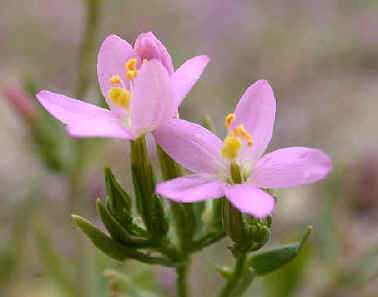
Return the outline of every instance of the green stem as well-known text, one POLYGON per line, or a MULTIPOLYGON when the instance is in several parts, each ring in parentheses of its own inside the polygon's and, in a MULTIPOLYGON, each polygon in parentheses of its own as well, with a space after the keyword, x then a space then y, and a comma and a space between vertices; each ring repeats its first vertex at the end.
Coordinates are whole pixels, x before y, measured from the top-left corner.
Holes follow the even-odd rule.
POLYGON ((221 291, 219 295, 219 297, 231 297, 233 292, 237 286, 239 281, 243 274, 247 257, 246 253, 244 253, 239 255, 236 262, 234 271, 232 275, 228 280, 226 284, 221 291))
MULTIPOLYGON (((196 225, 193 208, 191 204, 182 204, 171 201, 170 204, 174 219, 176 233, 178 240, 179 251, 182 258, 176 269, 177 276, 176 283, 177 297, 188 297, 191 295, 190 288, 188 285, 189 268, 191 264, 191 259, 189 255, 193 242, 193 237, 196 225)), ((182 171, 181 166, 172 159, 157 145, 157 151, 160 163, 162 175, 164 180, 168 180, 182 176, 182 171)))
POLYGON ((249 270, 248 272, 240 282, 239 284, 233 292, 231 296, 232 297, 238 297, 242 296, 249 287, 255 278, 256 276, 255 272, 253 270, 249 270))
MULTIPOLYGON (((185 253, 190 250, 193 244, 193 237, 196 227, 195 217, 193 207, 191 203, 178 203, 170 200, 170 207, 172 211, 175 224, 176 233, 178 240, 178 244, 181 252, 185 253)), ((178 164, 171 158, 157 145, 157 151, 160 163, 162 175, 164 180, 168 180, 182 176, 182 167, 178 164)))
POLYGON ((191 260, 188 256, 188 258, 177 266, 176 269, 177 276, 176 281, 176 287, 177 297, 189 297, 191 294, 190 286, 188 286, 187 281, 191 260))

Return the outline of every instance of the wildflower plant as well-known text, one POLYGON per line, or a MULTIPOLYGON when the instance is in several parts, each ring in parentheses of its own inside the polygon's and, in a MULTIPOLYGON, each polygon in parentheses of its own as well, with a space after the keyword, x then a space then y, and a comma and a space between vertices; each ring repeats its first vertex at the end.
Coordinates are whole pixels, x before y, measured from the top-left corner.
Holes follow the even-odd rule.
MULTIPOLYGON (((74 222, 89 238, 98 249, 117 261, 132 259, 147 264, 156 264, 174 268, 177 273, 177 297, 191 296, 191 286, 188 281, 192 255, 229 235, 233 243, 230 249, 236 261, 234 270, 220 265, 216 267, 226 282, 218 296, 242 296, 256 276, 263 276, 281 267, 297 256, 311 231, 310 227, 298 243, 263 250, 270 238, 272 223, 272 213, 279 198, 274 196, 272 190, 313 183, 327 176, 332 167, 330 158, 324 153, 316 149, 301 147, 284 148, 264 155, 273 133, 276 105, 274 94, 268 82, 260 80, 249 87, 242 97, 234 112, 227 116, 225 122, 227 134, 223 142, 207 127, 179 119, 178 108, 209 62, 208 56, 198 56, 188 60, 175 71, 170 56, 165 46, 149 31, 139 35, 133 47, 126 41, 112 34, 104 40, 98 55, 97 72, 100 87, 109 109, 103 108, 59 94, 44 90, 35 95, 44 108, 66 126, 69 134, 74 137, 95 137, 120 138, 130 142, 130 167, 134 188, 133 195, 120 184, 110 168, 105 168, 106 201, 97 200, 98 213, 108 233, 106 234, 82 217, 73 214, 74 222), (148 153, 146 137, 149 144, 156 145, 163 180, 157 183, 155 169, 148 153), (136 212, 132 211, 134 202, 136 206, 136 212), (186 175, 187 170, 193 172, 186 175)), ((118 274, 113 272, 106 275, 113 277, 118 274)))

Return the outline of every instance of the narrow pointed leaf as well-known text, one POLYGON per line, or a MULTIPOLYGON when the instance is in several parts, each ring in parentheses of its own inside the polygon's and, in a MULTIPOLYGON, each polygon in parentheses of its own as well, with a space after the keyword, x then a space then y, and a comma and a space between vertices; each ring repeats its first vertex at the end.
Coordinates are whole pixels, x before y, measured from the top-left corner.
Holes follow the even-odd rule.
POLYGON ((105 207, 100 200, 97 200, 97 206, 98 212, 101 218, 104 225, 110 234, 113 239, 121 243, 130 248, 150 248, 154 246, 152 242, 145 240, 132 238, 122 226, 116 221, 105 207))
POLYGON ((110 257, 117 260, 122 261, 126 260, 128 257, 129 250, 121 245, 121 244, 115 241, 110 238, 105 234, 94 226, 84 218, 75 215, 71 215, 77 226, 85 233, 95 246, 110 257))
POLYGON ((170 267, 174 267, 175 263, 164 257, 153 257, 143 253, 139 252, 135 249, 126 247, 114 240, 109 237, 104 233, 98 229, 85 219, 81 217, 76 215, 72 215, 72 217, 79 228, 85 233, 95 246, 110 257, 114 259, 119 261, 123 261, 128 258, 136 260, 144 263, 153 264, 158 264, 170 267))
POLYGON ((104 169, 106 185, 106 189, 108 197, 108 201, 107 206, 109 211, 122 225, 127 226, 131 221, 131 215, 132 201, 130 197, 127 192, 123 189, 117 181, 112 172, 110 168, 107 167, 104 169))
POLYGON ((303 245, 308 238, 312 231, 312 227, 308 227, 307 231, 302 238, 300 242, 293 244, 278 247, 256 253, 251 257, 249 261, 249 265, 253 268, 258 276, 261 276, 269 273, 279 268, 288 263, 296 257, 300 251, 303 245))

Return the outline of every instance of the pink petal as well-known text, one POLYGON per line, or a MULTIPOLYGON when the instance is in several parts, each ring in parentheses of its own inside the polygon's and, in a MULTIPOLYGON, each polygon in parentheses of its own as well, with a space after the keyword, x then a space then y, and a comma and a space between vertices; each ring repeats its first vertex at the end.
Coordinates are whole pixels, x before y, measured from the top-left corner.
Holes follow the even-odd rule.
POLYGON ((294 187, 299 185, 313 183, 325 177, 330 171, 332 167, 332 163, 328 155, 316 149, 301 147, 291 147, 289 148, 280 149, 266 155, 258 161, 251 174, 251 183, 258 187, 267 188, 283 188, 294 187))
POLYGON ((104 137, 127 138, 134 138, 127 129, 121 126, 118 117, 108 110, 69 97, 44 90, 41 90, 36 96, 39 101, 46 109, 50 113, 57 119, 68 126, 69 133, 73 136, 80 137, 104 137))
POLYGON ((271 87, 267 81, 263 80, 259 80, 247 89, 241 98, 235 110, 236 119, 233 123, 232 127, 235 127, 236 125, 243 124, 252 137, 254 142, 252 147, 244 146, 241 153, 243 158, 252 161, 252 163, 260 157, 265 151, 272 137, 275 116, 276 106, 276 101, 271 87))
POLYGON ((153 130, 159 126, 168 122, 177 112, 177 103, 176 96, 166 69, 156 60, 152 60, 143 65, 138 75, 134 81, 134 91, 131 100, 131 127, 133 134, 137 137, 142 134, 153 130))
POLYGON ((92 104, 87 103, 59 94, 51 92, 46 90, 41 90, 36 96, 40 103, 44 106, 46 110, 50 113, 57 119, 63 123, 67 124, 87 119, 96 118, 109 117, 113 117, 113 114, 108 110, 97 106, 92 104))
POLYGON ((226 165, 221 155, 222 141, 216 136, 208 130, 196 124, 187 121, 176 119, 172 119, 169 123, 155 130, 154 133, 155 139, 162 148, 168 154, 177 162, 183 166, 194 172, 202 172, 216 175, 226 170, 226 165))
POLYGON ((134 48, 136 54, 141 60, 145 59, 150 60, 155 59, 159 61, 166 69, 170 76, 174 71, 174 69, 171 57, 168 52, 164 45, 155 36, 152 32, 146 32, 148 33, 143 33, 138 36, 135 42, 134 48))
POLYGON ((67 124, 67 130, 70 135, 74 137, 79 137, 83 138, 92 137, 111 138, 136 139, 127 128, 122 126, 117 118, 110 118, 94 118, 74 123, 67 124))
POLYGON ((239 209, 241 212, 246 213, 258 218, 263 218, 271 214, 273 210, 275 205, 275 201, 273 197, 267 193, 251 185, 247 184, 235 184, 237 185, 227 186, 225 190, 225 194, 227 198, 235 208, 239 209))
POLYGON ((177 97, 180 105, 193 86, 199 79, 210 60, 210 58, 206 56, 197 56, 188 60, 178 68, 171 78, 178 98, 177 97))
POLYGON ((127 79, 125 79, 125 65, 128 60, 134 57, 134 52, 130 44, 126 41, 115 35, 109 35, 103 42, 99 51, 97 61, 97 72, 99 84, 101 88, 102 93, 111 109, 115 111, 121 115, 125 113, 125 110, 114 104, 109 101, 108 95, 108 91, 112 86, 110 83, 110 78, 114 75, 120 75, 121 78, 123 78, 127 88, 129 87, 129 83, 127 79))
POLYGON ((224 189, 225 183, 218 181, 211 181, 207 179, 205 175, 199 174, 193 174, 187 176, 178 178, 165 182, 158 184, 156 188, 156 192, 166 198, 179 202, 196 202, 205 200, 218 198, 224 195, 224 189))

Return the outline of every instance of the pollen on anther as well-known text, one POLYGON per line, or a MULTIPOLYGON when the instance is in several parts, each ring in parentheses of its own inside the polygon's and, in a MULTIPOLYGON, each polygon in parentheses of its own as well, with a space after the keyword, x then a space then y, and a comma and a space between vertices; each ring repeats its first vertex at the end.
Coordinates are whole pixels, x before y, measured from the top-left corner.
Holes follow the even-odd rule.
POLYGON ((142 64, 146 64, 148 61, 146 58, 142 60, 142 64))
POLYGON ((137 59, 134 58, 129 60, 128 61, 125 66, 126 71, 136 71, 136 69, 137 59))
POLYGON ((110 79, 110 83, 113 84, 120 84, 121 82, 121 77, 118 75, 113 75, 110 79))
POLYGON ((137 76, 138 72, 139 71, 134 70, 130 70, 126 72, 126 76, 128 80, 132 80, 137 76))
POLYGON ((247 141, 247 144, 249 147, 253 145, 253 141, 252 137, 247 131, 244 126, 245 125, 241 125, 243 124, 239 125, 234 129, 234 133, 239 136, 240 136, 247 141))
POLYGON ((226 129, 229 130, 231 125, 232 121, 234 121, 236 117, 235 118, 235 114, 231 114, 233 113, 229 114, 226 116, 225 125, 226 129))
POLYGON ((238 153, 242 146, 242 143, 238 136, 232 133, 226 137, 224 141, 224 145, 221 151, 222 156, 226 159, 230 160, 234 160, 237 157, 238 153))

